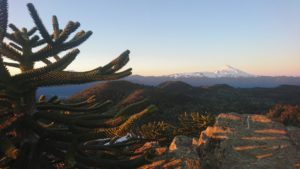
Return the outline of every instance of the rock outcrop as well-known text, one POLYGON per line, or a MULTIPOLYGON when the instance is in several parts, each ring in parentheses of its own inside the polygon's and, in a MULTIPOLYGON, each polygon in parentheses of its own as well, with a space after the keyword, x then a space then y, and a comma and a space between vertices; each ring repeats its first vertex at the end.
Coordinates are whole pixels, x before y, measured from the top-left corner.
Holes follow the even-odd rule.
POLYGON ((202 132, 199 139, 194 139, 180 135, 175 137, 169 147, 155 147, 155 156, 152 163, 139 168, 142 169, 158 169, 162 168, 167 169, 250 169, 300 169, 300 128, 288 126, 282 124, 271 120, 265 116, 259 115, 229 113, 227 114, 219 114, 213 127, 209 127, 202 132))
POLYGON ((217 117, 215 125, 213 127, 209 127, 204 131, 201 134, 199 141, 199 149, 201 161, 201 168, 204 169, 254 169, 267 169, 271 168, 276 169, 300 169, 300 129, 295 127, 286 127, 282 124, 271 120, 265 116, 261 115, 252 115, 229 113, 231 114, 221 114, 217 117))
MULTIPOLYGON (((152 163, 141 167, 138 169, 169 169, 173 168, 182 169, 199 169, 200 167, 200 159, 197 150, 196 151, 197 144, 195 144, 195 139, 193 142, 193 139, 186 136, 179 135, 175 137, 170 145, 162 155, 154 158, 152 163)), ((158 152, 157 149, 154 151, 158 152)))

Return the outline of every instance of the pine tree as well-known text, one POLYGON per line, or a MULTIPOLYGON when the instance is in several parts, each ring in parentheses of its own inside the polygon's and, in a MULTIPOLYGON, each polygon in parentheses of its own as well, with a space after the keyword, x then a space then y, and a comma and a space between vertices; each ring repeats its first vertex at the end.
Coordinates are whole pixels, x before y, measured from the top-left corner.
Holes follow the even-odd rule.
POLYGON ((94 81, 113 80, 127 76, 131 74, 131 69, 120 71, 129 61, 129 50, 125 51, 118 57, 109 63, 89 71, 81 72, 65 71, 66 67, 76 58, 80 51, 76 48, 92 35, 91 31, 76 31, 81 23, 71 21, 61 30, 56 16, 52 17, 53 32, 49 33, 38 14, 33 4, 29 3, 27 7, 36 26, 31 29, 19 28, 13 24, 8 24, 7 0, 0 0, 0 49, 0 168, 30 169, 41 168, 89 168, 93 167, 110 168, 131 168, 144 162, 147 154, 134 154, 134 148, 142 144, 144 140, 137 138, 133 138, 121 143, 115 143, 116 139, 125 135, 138 125, 143 123, 143 117, 156 111, 156 107, 144 100, 129 106, 119 112, 115 112, 110 109, 110 100, 99 104, 92 95, 89 99, 76 103, 66 103, 55 97, 48 99, 43 95, 36 101, 36 88, 44 86, 75 84, 80 84, 94 81), (14 75, 10 74, 8 67, 19 69, 20 73, 14 75), (44 62, 44 67, 36 67, 36 62, 44 62), (11 29, 11 33, 7 33, 7 26, 11 29), (66 53, 63 57, 61 53, 66 53))

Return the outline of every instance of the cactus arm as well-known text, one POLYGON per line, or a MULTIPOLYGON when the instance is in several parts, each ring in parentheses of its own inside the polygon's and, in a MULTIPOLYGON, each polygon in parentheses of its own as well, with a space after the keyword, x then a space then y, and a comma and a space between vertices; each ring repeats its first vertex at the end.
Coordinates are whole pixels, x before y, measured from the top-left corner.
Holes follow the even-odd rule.
POLYGON ((37 30, 37 27, 35 27, 31 28, 28 32, 28 36, 32 36, 37 30))
POLYGON ((44 25, 41 20, 34 6, 32 6, 34 5, 30 3, 28 4, 27 5, 28 9, 34 22, 35 22, 36 26, 39 31, 41 35, 45 40, 47 43, 52 45, 53 43, 52 39, 44 25))
MULTIPOLYGON (((158 109, 153 105, 148 107, 142 111, 136 114, 129 117, 124 123, 119 126, 110 128, 104 128, 88 129, 86 128, 87 133, 82 133, 78 135, 78 140, 83 142, 86 141, 99 138, 103 138, 119 136, 123 136, 127 134, 133 127, 137 125, 137 123, 140 123, 141 117, 154 112, 158 109)), ((35 121, 32 119, 28 119, 27 124, 31 126, 37 132, 46 136, 50 138, 59 140, 64 141, 70 141, 75 135, 73 134, 69 134, 65 135, 64 136, 62 132, 56 131, 49 129, 44 128, 35 121)), ((54 120, 58 122, 65 123, 66 123, 66 120, 68 124, 72 123, 70 120, 69 122, 67 117, 62 118, 62 115, 55 114, 48 113, 48 115, 44 114, 44 118, 49 118, 50 120, 54 120)))
POLYGON ((51 86, 59 85, 76 84, 88 83, 89 82, 107 80, 114 80, 119 79, 123 77, 125 77, 131 74, 131 69, 127 69, 127 70, 121 72, 108 75, 105 75, 87 72, 77 72, 61 71, 51 72, 39 78, 35 78, 28 82, 32 87, 51 86))
POLYGON ((89 113, 87 112, 99 111, 106 107, 107 104, 100 104, 100 105, 93 108, 80 108, 79 106, 79 108, 71 106, 62 105, 48 104, 43 105, 43 104, 41 105, 37 105, 37 108, 40 110, 49 110, 47 109, 54 110, 61 110, 65 111, 80 112, 85 112, 89 113))
MULTIPOLYGON (((85 106, 96 103, 96 95, 93 95, 91 96, 85 100, 80 102, 74 103, 62 103, 62 105, 76 107, 80 107, 85 106)), ((110 103, 112 102, 110 101, 109 101, 110 103)))
POLYGON ((20 45, 24 45, 26 44, 26 40, 29 38, 24 36, 24 32, 23 32, 17 28, 14 24, 10 23, 12 24, 9 24, 9 27, 15 32, 11 35, 15 38, 12 38, 13 41, 20 45))
MULTIPOLYGON (((7 0, 0 0, 0 40, 1 44, 0 45, 0 49, 2 49, 2 41, 4 38, 6 33, 7 25, 8 14, 7 11, 7 0)), ((8 71, 3 62, 2 55, 2 53, 1 52, 0 59, 0 74, 1 80, 0 78, 0 83, 4 81, 8 81, 10 77, 10 75, 8 71)))
POLYGON ((6 66, 8 66, 18 68, 20 68, 20 65, 16 63, 4 62, 2 63, 6 66))
POLYGON ((2 43, 2 48, 1 46, 0 51, 5 57, 15 61, 20 61, 21 59, 21 53, 11 47, 7 44, 6 43, 2 43))
POLYGON ((16 43, 18 43, 16 39, 15 38, 13 33, 6 33, 5 36, 6 38, 16 43))
POLYGON ((81 44, 87 40, 92 34, 92 31, 82 32, 82 31, 78 33, 80 34, 76 34, 71 40, 67 42, 62 45, 62 49, 65 50, 73 48, 81 44))
POLYGON ((52 20, 53 32, 54 38, 56 41, 59 37, 60 32, 59 25, 58 21, 57 16, 53 15, 55 16, 52 16, 52 20))
POLYGON ((31 56, 31 61, 38 61, 58 54, 62 51, 63 51, 74 48, 74 47, 78 46, 88 39, 92 34, 91 30, 90 32, 89 30, 88 32, 83 35, 85 36, 82 36, 79 38, 73 41, 67 42, 60 45, 54 46, 48 45, 38 51, 31 56))
POLYGON ((125 122, 120 125, 116 127, 110 128, 96 128, 91 130, 91 132, 84 134, 83 134, 78 138, 82 141, 85 141, 94 139, 98 138, 117 137, 115 136, 121 137, 125 135, 134 127, 138 125, 138 123, 142 123, 141 122, 142 117, 148 114, 150 114, 157 111, 157 109, 155 106, 151 105, 145 109, 144 110, 129 117, 125 122))
POLYGON ((12 42, 11 42, 8 44, 12 47, 14 47, 12 48, 18 51, 23 51, 22 47, 21 47, 18 45, 12 42))
POLYGON ((2 85, 1 84, 3 82, 8 82, 10 78, 10 76, 8 70, 5 66, 3 62, 3 60, 0 54, 0 78, 1 76, 0 80, 0 89, 2 85))
MULTIPOLYGON (((69 21, 67 25, 65 27, 61 33, 59 33, 57 29, 59 29, 54 26, 54 25, 57 25, 57 23, 54 23, 53 27, 54 27, 54 35, 57 34, 58 34, 57 40, 55 41, 55 45, 59 45, 61 44, 68 39, 69 35, 74 32, 79 28, 80 24, 79 22, 75 22, 69 21)), ((57 22, 57 18, 55 21, 55 19, 52 21, 57 22)))
POLYGON ((79 53, 79 51, 78 49, 74 49, 74 50, 65 55, 63 58, 56 62, 48 65, 44 67, 31 70, 21 73, 23 74, 18 74, 12 77, 13 79, 11 80, 15 80, 19 82, 21 80, 29 80, 33 78, 39 77, 43 75, 52 71, 57 71, 62 70, 68 66, 76 57, 79 53))
POLYGON ((46 59, 42 59, 41 61, 47 65, 53 64, 52 63, 50 60, 46 59))
POLYGON ((6 31, 7 27, 8 19, 7 0, 0 0, 0 30, 1 28, 0 33, 0 41, 2 41, 5 36, 6 31))
POLYGON ((109 63, 107 65, 103 66, 104 67, 100 69, 100 67, 96 69, 93 70, 96 71, 102 71, 104 75, 105 74, 108 74, 113 73, 117 71, 123 67, 123 66, 127 64, 129 60, 129 56, 130 52, 131 51, 127 50, 125 51, 118 57, 109 63))
MULTIPOLYGON (((144 139, 136 138, 133 138, 129 139, 123 142, 119 142, 112 144, 108 145, 98 144, 88 144, 80 145, 81 150, 82 149, 89 150, 95 150, 99 149, 99 150, 103 149, 114 148, 120 148, 126 146, 130 146, 136 144, 141 142, 139 141, 144 141, 144 139)), ((145 140, 146 142, 146 139, 145 140)))
POLYGON ((149 101, 148 99, 144 99, 142 100, 137 102, 129 105, 124 108, 118 112, 115 116, 115 117, 128 116, 132 115, 140 111, 142 110, 140 109, 142 109, 148 105, 149 105, 149 101))
POLYGON ((46 74, 42 76, 33 78, 28 81, 32 87, 48 86, 59 85, 74 84, 78 84, 96 81, 103 80, 114 80, 127 76, 131 74, 131 69, 128 69, 124 71, 116 73, 116 71, 117 71, 123 67, 129 60, 129 54, 130 52, 131 51, 127 50, 124 52, 118 57, 108 64, 102 67, 99 67, 90 71, 82 72, 59 71, 53 71, 46 74))

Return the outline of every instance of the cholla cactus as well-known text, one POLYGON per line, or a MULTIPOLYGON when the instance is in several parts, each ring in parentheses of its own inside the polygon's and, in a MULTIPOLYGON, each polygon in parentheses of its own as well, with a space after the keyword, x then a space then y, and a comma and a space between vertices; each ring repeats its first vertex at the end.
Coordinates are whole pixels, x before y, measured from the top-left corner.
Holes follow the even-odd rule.
POLYGON ((133 139, 120 143, 113 143, 116 139, 125 135, 133 128, 143 120, 143 116, 155 112, 156 108, 152 106, 147 106, 144 101, 129 106, 119 112, 113 113, 109 108, 110 101, 102 103, 96 103, 94 96, 80 103, 65 103, 54 97, 47 100, 43 95, 37 103, 35 93, 37 88, 43 86, 74 84, 103 80, 112 80, 121 78, 131 74, 131 69, 118 72, 129 60, 129 50, 125 51, 118 57, 106 65, 86 72, 72 72, 64 70, 76 57, 79 53, 77 47, 91 36, 92 31, 79 31, 71 39, 70 37, 80 26, 79 22, 70 22, 61 30, 56 16, 52 17, 53 32, 49 33, 43 24, 36 10, 32 4, 26 5, 36 26, 29 30, 25 28, 19 29, 13 24, 8 25, 13 33, 7 33, 7 0, 0 0, 0 73, 0 168, 25 168, 29 169, 42 168, 58 168, 62 166, 66 168, 84 168, 97 167, 120 168, 132 168, 143 161, 144 154, 134 159, 129 158, 137 155, 130 151, 129 145, 138 145, 143 142, 138 139, 133 139), (12 76, 7 68, 12 67, 19 69, 21 73, 12 76), (45 67, 36 68, 35 63, 40 61, 45 62, 45 67), (62 52, 68 53, 61 57, 62 52))

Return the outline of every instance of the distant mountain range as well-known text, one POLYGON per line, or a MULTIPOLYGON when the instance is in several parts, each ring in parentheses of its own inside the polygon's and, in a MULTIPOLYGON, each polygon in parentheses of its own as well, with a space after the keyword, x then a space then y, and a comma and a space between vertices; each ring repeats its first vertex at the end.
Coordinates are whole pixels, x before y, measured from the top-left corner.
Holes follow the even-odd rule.
MULTIPOLYGON (((150 86, 157 86, 165 82, 174 81, 181 81, 187 84, 195 87, 202 86, 211 86, 219 84, 226 84, 233 87, 242 88, 251 88, 256 87, 273 88, 282 85, 295 85, 300 86, 300 77, 284 76, 260 76, 251 74, 238 69, 228 65, 223 68, 214 72, 202 72, 184 73, 180 73, 168 75, 158 76, 149 76, 133 75, 122 79, 135 83, 150 86)), ((49 95, 57 95, 64 98, 76 93, 89 87, 90 87, 98 82, 79 85, 70 85, 66 86, 50 87, 40 88, 37 93, 38 95, 42 94, 49 95)))
POLYGON ((284 76, 264 76, 254 75, 240 70, 231 66, 227 65, 223 68, 214 72, 202 72, 184 73, 180 73, 168 75, 158 76, 147 76, 133 75, 124 79, 132 82, 146 85, 157 86, 157 85, 166 81, 182 81, 193 86, 209 86, 217 84, 226 84, 235 87, 247 88, 258 87, 275 87, 281 85, 300 85, 300 77, 284 76))
POLYGON ((256 77, 256 76, 245 72, 233 67, 229 65, 227 65, 223 67, 225 68, 221 68, 221 69, 214 72, 202 72, 184 73, 179 73, 175 74, 167 75, 167 77, 176 78, 174 79, 181 78, 197 78, 201 77, 212 78, 230 77, 234 78, 245 77, 256 77))

